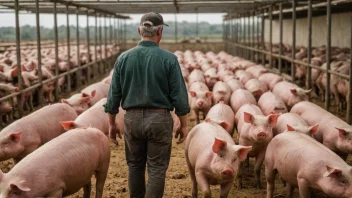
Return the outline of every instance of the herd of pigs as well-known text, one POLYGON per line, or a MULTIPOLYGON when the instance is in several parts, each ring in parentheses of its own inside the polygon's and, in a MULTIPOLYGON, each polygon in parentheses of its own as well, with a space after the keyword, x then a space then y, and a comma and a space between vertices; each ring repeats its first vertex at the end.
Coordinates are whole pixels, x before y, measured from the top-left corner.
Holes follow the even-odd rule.
MULTIPOLYGON (((260 175, 261 167, 264 162, 267 185, 267 197, 273 197, 275 175, 279 174, 286 184, 288 197, 292 196, 294 188, 298 188, 301 197, 309 197, 311 189, 321 191, 330 196, 345 197, 352 197, 352 168, 345 161, 349 153, 352 153, 352 127, 339 118, 316 105, 307 101, 309 92, 285 80, 280 76, 269 72, 261 65, 222 52, 218 54, 186 51, 182 52, 178 51, 174 53, 178 58, 187 87, 192 114, 197 125, 191 129, 185 141, 185 158, 193 185, 192 196, 198 197, 198 186, 205 197, 211 197, 210 185, 220 185, 220 197, 227 197, 237 177, 237 189, 242 189, 243 168, 248 157, 255 157, 255 164, 254 168, 255 178, 253 182, 257 188, 261 188, 260 175), (204 115, 204 122, 200 122, 200 115, 204 115)), ((93 84, 59 103, 46 106, 33 113, 10 124, 0 132, 0 161, 13 159, 15 166, 7 173, 0 172, 0 197, 57 197, 68 196, 84 188, 84 197, 90 197, 92 175, 96 177, 96 198, 102 198, 110 161, 110 147, 108 137, 109 123, 103 107, 106 101, 113 74, 112 70, 109 75, 101 81, 93 84)), ((116 120, 120 131, 124 131, 124 112, 121 108, 116 120)), ((180 123, 176 115, 172 112, 174 123, 174 132, 180 129, 180 123)))
MULTIPOLYGON (((331 51, 330 62, 331 60, 330 70, 334 71, 341 74, 349 75, 350 63, 351 59, 350 48, 331 47, 331 51)), ((346 104, 346 96, 347 98, 349 87, 348 89, 349 84, 348 80, 338 77, 334 75, 331 75, 330 88, 332 97, 333 97, 338 111, 341 111, 346 104)), ((320 97, 322 101, 324 101, 325 91, 327 86, 326 82, 327 74, 317 69, 312 68, 311 76, 311 84, 314 91, 313 93, 320 97)), ((321 46, 312 48, 311 55, 311 59, 310 63, 314 65, 323 69, 327 68, 327 46, 321 46)), ((306 82, 307 67, 303 65, 295 64, 295 77, 300 85, 304 85, 305 80, 306 82)), ((295 59, 307 63, 308 61, 308 49, 303 46, 296 46, 295 59)), ((285 44, 282 45, 283 55, 291 58, 292 52, 292 46, 285 44)), ((279 44, 273 44, 272 49, 273 53, 278 54, 279 52, 279 44)), ((278 67, 278 59, 273 56, 273 67, 278 67)), ((265 44, 265 48, 268 52, 270 49, 269 44, 265 44)), ((265 59, 269 61, 271 55, 267 55, 265 59)), ((283 60, 284 63, 290 63, 283 60)))
MULTIPOLYGON (((119 48, 114 44, 111 45, 107 45, 106 48, 97 47, 97 56, 95 58, 94 47, 90 47, 90 56, 88 56, 88 49, 86 45, 80 45, 78 50, 76 47, 71 47, 70 52, 70 62, 68 63, 68 47, 58 47, 58 67, 59 73, 66 72, 71 69, 86 64, 91 61, 103 59, 119 52, 119 48), (79 55, 79 61, 77 58, 77 52, 79 55)), ((0 98, 15 92, 19 92, 18 77, 18 68, 16 52, 16 47, 9 47, 4 53, 0 54, 0 98)), ((23 89, 27 88, 39 82, 38 59, 37 50, 30 46, 21 48, 21 74, 23 85, 23 89)), ((16 96, 9 101, 0 102, 0 115, 1 117, 11 112, 19 106, 17 105, 22 105, 25 110, 33 110, 33 103, 38 105, 38 101, 33 101, 35 94, 38 90, 28 91, 22 95, 22 103, 18 104, 16 96)), ((55 59, 55 49, 48 47, 41 50, 41 61, 42 65, 41 70, 43 80, 52 79, 55 77, 56 62, 55 59)), ((54 102, 55 80, 43 85, 44 99, 45 103, 50 103, 54 102)), ((59 88, 61 90, 65 87, 65 77, 63 77, 58 80, 59 88)), ((70 84, 75 87, 75 81, 70 84)), ((73 79, 78 77, 73 76, 73 79)))

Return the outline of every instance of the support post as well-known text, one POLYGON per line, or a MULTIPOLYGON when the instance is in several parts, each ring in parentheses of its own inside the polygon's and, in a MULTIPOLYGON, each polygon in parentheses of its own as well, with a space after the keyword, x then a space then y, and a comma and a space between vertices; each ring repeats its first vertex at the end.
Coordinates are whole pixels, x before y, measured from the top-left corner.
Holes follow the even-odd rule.
POLYGON ((279 30, 279 53, 280 57, 278 59, 278 67, 279 73, 281 76, 282 70, 282 57, 281 57, 283 54, 283 3, 280 3, 279 6, 280 13, 279 16, 279 21, 280 25, 279 30))
MULTIPOLYGON (((71 62, 70 45, 70 31, 69 14, 69 7, 70 6, 66 5, 66 21, 67 25, 66 30, 67 46, 67 63, 69 67, 69 70, 71 70, 71 66, 70 68, 71 62)), ((67 77, 67 86, 66 93, 70 93, 71 91, 71 86, 72 82, 71 75, 73 74, 68 74, 67 77)))
MULTIPOLYGON (((24 90, 23 89, 23 82, 21 70, 21 62, 20 37, 20 33, 19 14, 19 0, 15 0, 15 9, 16 35, 16 57, 17 61, 18 77, 18 86, 20 91, 24 90)), ((22 92, 18 98, 18 105, 19 117, 21 118, 23 115, 23 102, 22 98, 23 93, 22 92)))
MULTIPOLYGON (((77 7, 76 10, 76 42, 77 53, 76 55, 78 67, 81 67, 80 54, 80 42, 79 25, 79 7, 77 7)), ((76 73, 76 83, 77 87, 75 88, 79 88, 81 87, 82 77, 82 70, 78 70, 76 73)))
MULTIPOLYGON (((58 36, 57 19, 57 4, 58 3, 54 2, 54 30, 55 54, 55 64, 56 62, 55 71, 55 76, 57 76, 59 75, 59 71, 58 64, 59 66, 58 53, 58 36)), ((56 79, 55 82, 55 90, 54 95, 55 93, 55 99, 56 101, 59 100, 59 79, 56 79)))
MULTIPOLYGON (((347 123, 350 124, 352 123, 351 116, 351 109, 352 93, 351 94, 352 86, 352 61, 350 61, 349 79, 349 87, 347 99, 346 104, 347 102, 346 119, 347 123)), ((350 36, 350 49, 352 49, 352 15, 350 18, 350 29, 351 27, 350 36)), ((350 50, 350 57, 352 57, 352 50, 350 50)))
MULTIPOLYGON (((329 72, 327 71, 330 71, 331 52, 331 0, 327 0, 327 48, 326 55, 327 59, 326 63, 327 63, 326 73, 327 77, 326 80, 326 84, 329 86, 326 86, 325 99, 325 108, 328 112, 330 108, 330 78, 331 76, 329 72)), ((338 103, 337 105, 339 105, 338 103)))
MULTIPOLYGON (((292 10, 293 8, 292 17, 292 59, 295 60, 296 48, 296 0, 292 0, 292 10)), ((291 74, 292 82, 295 82, 295 63, 293 62, 291 62, 291 74)))
POLYGON ((269 18, 270 22, 269 27, 269 48, 270 52, 269 63, 269 68, 272 68, 273 59, 272 52, 273 54, 272 49, 272 19, 273 5, 271 4, 269 8, 269 18))
MULTIPOLYGON (((312 0, 308 0, 308 34, 307 57, 307 63, 310 64, 311 64, 311 60, 312 36, 312 0)), ((307 89, 311 89, 311 67, 307 67, 306 86, 307 89)))
POLYGON ((43 104, 43 92, 44 94, 43 85, 42 67, 41 56, 41 43, 40 24, 40 15, 39 4, 39 0, 36 0, 36 24, 37 42, 37 63, 39 82, 40 86, 38 96, 38 100, 39 106, 40 108, 43 104))
MULTIPOLYGON (((90 32, 89 25, 89 10, 87 10, 87 19, 86 17, 87 21, 86 33, 87 45, 87 56, 88 60, 87 63, 90 63, 91 62, 90 47, 90 34, 89 30, 90 32)), ((87 69, 87 77, 86 75, 87 80, 87 84, 89 84, 91 81, 91 66, 88 66, 87 69)))

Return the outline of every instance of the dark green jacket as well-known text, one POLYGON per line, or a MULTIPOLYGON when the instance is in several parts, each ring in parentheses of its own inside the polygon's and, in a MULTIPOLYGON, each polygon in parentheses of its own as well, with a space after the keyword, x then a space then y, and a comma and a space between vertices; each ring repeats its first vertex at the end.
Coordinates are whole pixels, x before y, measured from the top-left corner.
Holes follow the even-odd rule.
POLYGON ((114 67, 114 71, 108 96, 106 105, 104 105, 106 113, 116 114, 121 103, 123 109, 127 109, 136 107, 143 108, 163 108, 168 109, 171 111, 175 108, 175 113, 179 116, 187 115, 190 111, 188 100, 188 96, 185 84, 177 58, 174 54, 158 47, 157 44, 151 41, 140 41, 137 46, 123 53, 118 59, 114 67))

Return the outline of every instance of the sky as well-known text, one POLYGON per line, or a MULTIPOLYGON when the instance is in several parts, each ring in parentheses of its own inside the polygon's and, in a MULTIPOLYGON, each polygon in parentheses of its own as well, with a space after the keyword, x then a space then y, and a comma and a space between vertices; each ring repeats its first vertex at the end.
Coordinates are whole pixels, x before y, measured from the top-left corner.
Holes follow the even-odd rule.
MULTIPOLYGON (((222 24, 222 17, 225 13, 220 13, 218 14, 199 14, 198 18, 200 22, 204 21, 208 22, 212 24, 222 24)), ((15 17, 14 13, 0 13, 0 27, 15 27, 15 17)), ((19 15, 20 26, 27 25, 35 26, 36 23, 35 14, 28 14, 24 13, 19 15)), ((52 14, 40 14, 40 20, 41 26, 48 27, 53 27, 53 22, 54 18, 52 14)), ((180 21, 196 22, 196 14, 177 14, 177 20, 180 21)), ((129 15, 132 19, 128 20, 127 23, 138 23, 142 15, 140 14, 133 14, 129 15)), ((66 15, 62 14, 58 14, 58 25, 66 25, 66 15)), ((175 21, 175 14, 162 14, 164 21, 175 21)), ((86 16, 79 16, 79 24, 82 28, 86 26, 86 16)), ((70 15, 70 25, 76 25, 76 15, 70 15)), ((94 26, 94 18, 90 16, 89 24, 94 26)))

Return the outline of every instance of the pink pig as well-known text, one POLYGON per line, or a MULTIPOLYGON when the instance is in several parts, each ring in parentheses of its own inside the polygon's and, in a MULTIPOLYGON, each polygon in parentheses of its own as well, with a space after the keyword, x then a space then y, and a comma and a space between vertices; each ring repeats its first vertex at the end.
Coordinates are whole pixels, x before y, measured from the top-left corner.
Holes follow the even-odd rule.
POLYGON ((277 83, 272 92, 276 95, 280 97, 285 103, 288 108, 289 109, 290 109, 296 104, 301 101, 308 100, 308 95, 306 94, 310 93, 311 90, 305 90, 292 83, 286 81, 282 81, 282 82, 277 83))
POLYGON ((258 80, 259 80, 266 83, 269 89, 272 91, 277 83, 281 82, 284 79, 279 75, 271 73, 265 73, 260 76, 259 76, 258 80))
POLYGON ((235 145, 234 141, 227 131, 226 131, 219 125, 212 122, 209 118, 206 121, 194 127, 189 133, 185 141, 185 152, 186 160, 193 186, 192 189, 192 197, 198 197, 198 185, 204 197, 210 198, 211 196, 210 185, 216 185, 220 184, 220 196, 226 198, 228 195, 233 185, 234 178, 235 178, 241 161, 245 160, 249 150, 251 149, 251 146, 247 146, 235 145))
POLYGON ((248 80, 244 87, 253 94, 253 95, 258 101, 262 94, 263 94, 268 91, 268 89, 267 85, 263 82, 257 79, 253 78, 253 79, 248 80))
POLYGON ((221 81, 219 81, 214 85, 213 89, 213 93, 212 96, 213 104, 216 104, 222 101, 226 104, 229 104, 231 95, 232 93, 230 86, 226 83, 221 81))
POLYGON ((84 197, 90 197, 91 179, 94 173, 96 180, 96 198, 103 198, 103 190, 108 171, 110 159, 109 139, 100 131, 94 128, 81 128, 69 131, 47 143, 34 152, 29 155, 19 163, 8 173, 2 173, 0 170, 0 197, 15 198, 50 197, 64 197, 76 193, 83 187, 84 189, 84 197))
POLYGON ((215 122, 219 124, 232 136, 234 131, 233 132, 234 128, 235 115, 233 111, 230 106, 229 106, 222 101, 212 107, 209 111, 206 118, 208 118, 215 122))
POLYGON ((275 177, 277 173, 288 183, 287 188, 287 197, 293 197, 294 188, 299 188, 299 197, 310 197, 310 193, 311 189, 319 190, 330 196, 348 198, 352 197, 352 188, 351 184, 352 178, 352 167, 350 166, 337 155, 323 145, 304 134, 293 132, 285 132, 273 138, 267 148, 265 159, 265 172, 267 184, 267 198, 272 198, 273 196, 275 185, 275 177))
MULTIPOLYGON (((252 146, 252 150, 248 154, 249 157, 255 157, 256 159, 254 168, 255 178, 255 185, 257 188, 261 188, 260 177, 261 167, 264 160, 266 149, 267 146, 273 137, 272 127, 273 129, 276 124, 279 114, 271 114, 268 116, 264 116, 262 112, 257 105, 249 104, 245 104, 240 108, 236 114, 236 121, 238 133, 238 141, 240 145, 252 146)), ((242 188, 242 175, 239 171, 238 184, 238 188, 242 188)))
POLYGON ((47 142, 55 138, 65 132, 65 131, 60 124, 60 121, 69 120, 73 120, 77 117, 76 113, 68 104, 55 104, 44 107, 33 113, 14 122, 2 130, 0 134, 0 162, 8 159, 13 158, 15 164, 17 163, 29 154, 47 142))
POLYGON ((257 103, 256 99, 254 97, 248 90, 242 89, 238 89, 232 94, 230 99, 231 103, 231 106, 235 114, 236 114, 238 110, 239 110, 242 105, 247 104, 247 103, 256 105, 257 103))
POLYGON ((277 123, 273 130, 275 136, 285 131, 294 131, 302 133, 312 137, 318 130, 319 124, 313 125, 315 126, 310 126, 304 121, 302 117, 301 118, 298 114, 292 113, 283 113, 285 114, 281 114, 277 121, 277 123))
POLYGON ((270 91, 263 94, 258 101, 258 105, 263 112, 263 114, 267 116, 268 115, 274 113, 284 113, 288 112, 287 108, 285 104, 282 99, 271 92, 270 91))
POLYGON ((199 112, 202 111, 204 115, 206 115, 210 109, 212 105, 211 96, 212 96, 212 92, 210 92, 208 88, 204 83, 200 82, 195 82, 189 86, 189 100, 191 109, 196 119, 196 123, 200 123, 199 116, 199 112))

